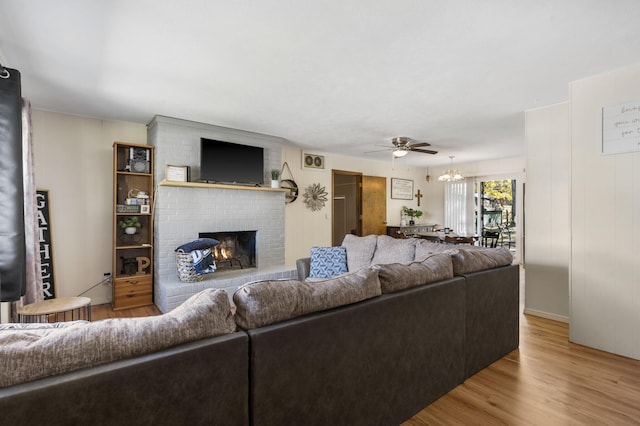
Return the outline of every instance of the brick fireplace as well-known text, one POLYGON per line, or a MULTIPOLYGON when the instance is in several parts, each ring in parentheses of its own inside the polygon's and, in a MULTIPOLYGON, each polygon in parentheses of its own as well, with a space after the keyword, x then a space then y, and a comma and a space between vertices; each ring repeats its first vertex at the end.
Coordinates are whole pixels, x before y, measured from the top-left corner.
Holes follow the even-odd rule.
POLYGON ((199 179, 199 143, 201 137, 262 146, 265 148, 265 172, 281 166, 280 153, 284 140, 275 137, 199 123, 165 117, 155 117, 148 127, 148 142, 155 146, 156 166, 154 173, 158 184, 155 198, 154 247, 154 302, 162 312, 167 312, 177 306, 193 294, 206 288, 222 288, 231 296, 239 286, 249 281, 268 279, 292 278, 296 276, 295 268, 284 266, 284 221, 285 207, 284 192, 274 191, 264 188, 250 190, 231 187, 195 186, 191 187, 177 186, 164 182, 165 164, 190 166, 192 181, 199 179), (181 283, 177 278, 175 262, 175 248, 182 244, 199 238, 201 233, 226 233, 230 231, 255 231, 255 250, 254 267, 244 268, 221 268, 201 281, 192 283, 181 283))

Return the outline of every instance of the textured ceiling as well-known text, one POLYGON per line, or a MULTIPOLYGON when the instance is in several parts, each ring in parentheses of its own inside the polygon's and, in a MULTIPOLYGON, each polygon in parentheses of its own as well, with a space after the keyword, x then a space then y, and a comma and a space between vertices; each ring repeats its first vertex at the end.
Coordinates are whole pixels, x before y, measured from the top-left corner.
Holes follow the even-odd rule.
POLYGON ((199 0, 174 1, 158 0, 0 0, 0 54, 5 65, 22 71, 24 95, 35 108, 99 118, 147 123, 157 114, 280 136, 307 149, 385 160, 391 158, 388 152, 364 154, 400 135, 429 142, 441 153, 435 156, 413 153, 399 161, 422 166, 448 164, 450 154, 459 162, 524 155, 524 110, 568 100, 568 82, 640 62, 640 1, 546 0, 527 1, 333 0, 314 1, 266 0, 243 1, 199 0))

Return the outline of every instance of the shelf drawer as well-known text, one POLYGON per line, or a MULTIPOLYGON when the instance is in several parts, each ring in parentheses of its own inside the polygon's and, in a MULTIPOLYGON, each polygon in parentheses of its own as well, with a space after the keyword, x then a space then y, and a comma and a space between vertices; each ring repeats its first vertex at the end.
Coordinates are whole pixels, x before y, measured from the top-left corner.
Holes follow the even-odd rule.
POLYGON ((152 275, 146 275, 144 276, 132 276, 124 278, 117 278, 114 282, 114 292, 113 309, 119 309, 149 305, 153 303, 152 275))

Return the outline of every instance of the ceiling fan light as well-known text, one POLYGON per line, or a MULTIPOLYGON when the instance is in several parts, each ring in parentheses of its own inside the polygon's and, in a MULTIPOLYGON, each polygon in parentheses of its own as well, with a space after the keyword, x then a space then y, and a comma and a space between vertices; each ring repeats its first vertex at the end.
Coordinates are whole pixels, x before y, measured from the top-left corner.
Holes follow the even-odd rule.
POLYGON ((408 150, 404 149, 397 149, 393 151, 393 156, 397 158, 406 156, 408 154, 408 150))

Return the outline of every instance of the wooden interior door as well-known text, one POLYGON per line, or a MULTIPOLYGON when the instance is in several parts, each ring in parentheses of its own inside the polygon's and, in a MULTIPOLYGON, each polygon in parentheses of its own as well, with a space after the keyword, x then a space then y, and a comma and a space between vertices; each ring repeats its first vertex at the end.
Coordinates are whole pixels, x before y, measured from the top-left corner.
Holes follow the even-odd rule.
POLYGON ((335 247, 341 244, 346 234, 361 235, 361 199, 360 192, 362 174, 357 172, 333 170, 332 175, 332 243, 335 247))
POLYGON ((380 235, 386 234, 386 177, 370 176, 362 176, 362 236, 373 234, 380 235))

